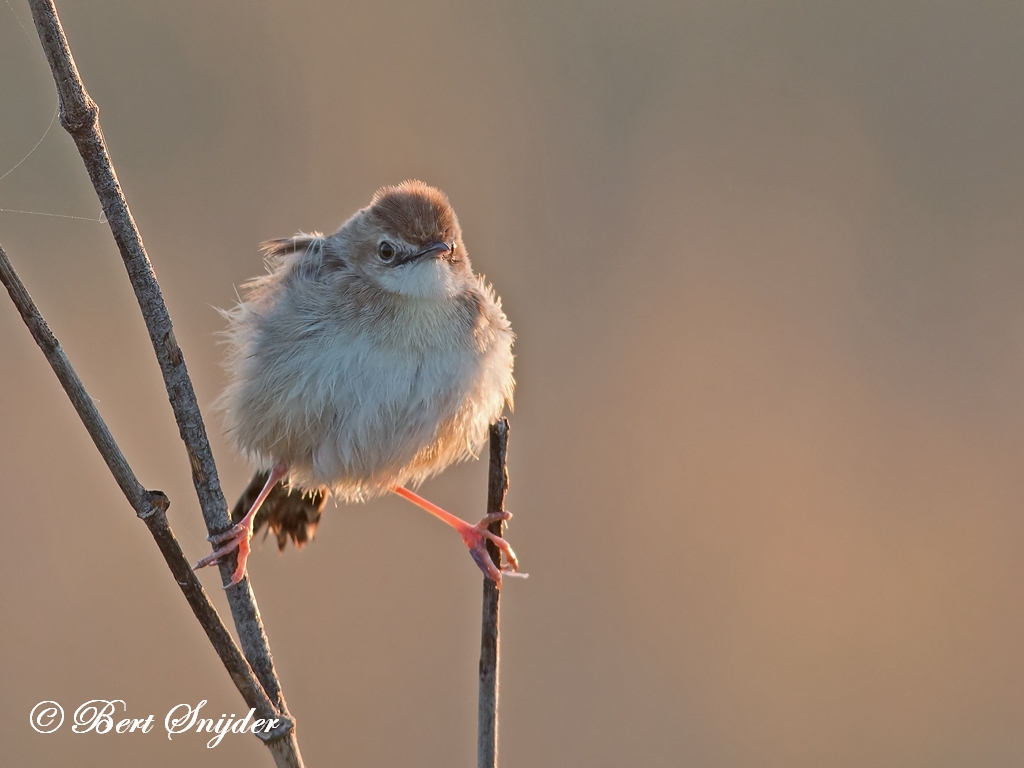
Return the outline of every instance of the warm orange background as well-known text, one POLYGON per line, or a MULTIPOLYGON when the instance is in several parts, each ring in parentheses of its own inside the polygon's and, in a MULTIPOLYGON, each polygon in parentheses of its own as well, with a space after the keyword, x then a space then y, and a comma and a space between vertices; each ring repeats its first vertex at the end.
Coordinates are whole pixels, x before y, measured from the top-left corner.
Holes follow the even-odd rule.
MULTIPOLYGON (((202 404, 210 404, 223 383, 215 334, 240 282, 261 271, 257 242, 303 229, 333 230, 380 185, 416 176, 447 190, 460 216, 474 265, 496 284, 519 336, 511 454, 511 538, 532 578, 508 586, 503 601, 502 766, 1001 767, 1024 763, 1024 16, 1018 3, 603 3, 67 2, 58 3, 82 73, 97 102, 114 161, 163 286, 202 404)), ((215 714, 242 711, 241 700, 7 298, 0 295, 0 468, 4 557, 0 558, 0 733, 6 766, 271 765, 255 738, 229 737, 213 751, 198 736, 34 734, 27 715, 37 701, 124 698, 136 717, 206 698, 215 714)), ((300 554, 257 547, 250 570, 309 766, 472 765, 481 578, 453 533, 397 498, 328 511, 315 543, 300 554)), ((142 323, 107 227, 97 223, 0 212, 0 237, 144 483, 171 496, 171 522, 191 559, 208 552, 187 465, 142 323)), ((31 149, 52 115, 56 96, 23 3, 0 8, 0 174, 31 149)), ((56 125, 34 155, 0 183, 0 207, 92 217, 100 210, 71 141, 56 125)), ((450 470, 423 492, 467 518, 483 513, 486 469, 479 463, 450 470)), ((206 414, 227 493, 234 498, 249 476, 206 414)), ((202 578, 223 607, 215 573, 202 578)))

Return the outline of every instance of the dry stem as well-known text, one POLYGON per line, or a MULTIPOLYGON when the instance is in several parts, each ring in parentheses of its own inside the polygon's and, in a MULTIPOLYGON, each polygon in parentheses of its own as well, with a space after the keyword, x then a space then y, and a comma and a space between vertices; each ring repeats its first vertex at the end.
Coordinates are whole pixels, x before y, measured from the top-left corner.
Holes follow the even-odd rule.
MULTIPOLYGON (((497 722, 499 643, 499 608, 500 590, 492 580, 485 576, 483 580, 483 597, 478 713, 478 768, 497 768, 497 722)), ((502 419, 490 427, 490 458, 488 484, 487 514, 503 511, 505 495, 509 484, 506 460, 509 425, 507 419, 502 419)), ((488 540, 487 547, 493 562, 501 568, 501 553, 493 543, 488 540)), ((499 536, 503 535, 503 521, 499 520, 489 525, 489 530, 499 536)))
POLYGON ((256 708, 259 718, 280 718, 186 559, 166 519, 169 500, 161 491, 149 491, 141 485, 121 451, 76 372, 13 268, 4 249, 0 245, 0 281, 4 284, 30 332, 54 371, 111 472, 132 507, 149 528, 178 584, 248 706, 256 708))
MULTIPOLYGON (((171 406, 190 460, 193 480, 209 534, 225 531, 231 523, 199 407, 156 277, 110 160, 98 119, 98 107, 88 94, 78 72, 52 0, 29 0, 34 22, 57 87, 61 105, 61 123, 73 139, 81 155, 125 265, 147 327, 161 369, 171 406)), ((244 654, 267 696, 281 717, 292 723, 274 666, 268 643, 248 577, 226 591, 244 654)), ((278 765, 301 768, 302 762, 293 726, 268 744, 278 765)), ((235 567, 234 556, 221 563, 221 575, 225 583, 235 567)))

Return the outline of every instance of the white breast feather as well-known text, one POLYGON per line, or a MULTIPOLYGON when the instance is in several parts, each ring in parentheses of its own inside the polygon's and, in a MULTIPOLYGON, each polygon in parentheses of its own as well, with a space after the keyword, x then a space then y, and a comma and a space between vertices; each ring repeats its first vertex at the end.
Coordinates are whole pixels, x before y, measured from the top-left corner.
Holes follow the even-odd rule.
POLYGON ((488 426, 512 400, 512 331, 492 290, 476 278, 483 311, 490 320, 471 332, 455 321, 445 303, 405 302, 393 327, 340 322, 322 283, 284 284, 284 268, 258 281, 249 299, 229 311, 229 384, 220 401, 231 437, 242 454, 264 471, 283 459, 290 465, 290 483, 302 489, 327 487, 342 500, 362 500, 398 485, 417 484, 452 463, 476 454, 485 440, 488 426))

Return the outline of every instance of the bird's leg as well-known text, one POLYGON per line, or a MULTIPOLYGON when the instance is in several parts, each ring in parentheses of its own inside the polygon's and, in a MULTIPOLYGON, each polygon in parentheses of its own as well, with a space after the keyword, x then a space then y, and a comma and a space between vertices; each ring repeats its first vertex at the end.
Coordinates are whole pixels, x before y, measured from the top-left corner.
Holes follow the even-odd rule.
POLYGON ((220 558, 234 550, 238 550, 236 568, 227 586, 231 586, 239 582, 245 574, 247 558, 250 551, 249 542, 251 537, 254 518, 259 509, 276 484, 287 475, 288 467, 285 462, 278 462, 272 469, 261 491, 244 517, 239 522, 220 534, 208 538, 217 549, 196 563, 194 570, 217 563, 220 558))
POLYGON ((516 573, 519 569, 518 561, 511 547, 504 539, 488 530, 490 524, 499 520, 508 520, 513 515, 506 511, 488 514, 477 524, 473 525, 459 518, 404 487, 394 487, 393 492, 420 507, 441 520, 456 530, 462 538, 474 560, 484 573, 500 587, 502 573, 516 573), (493 542, 506 557, 509 565, 498 568, 492 560, 486 546, 487 539, 493 542))

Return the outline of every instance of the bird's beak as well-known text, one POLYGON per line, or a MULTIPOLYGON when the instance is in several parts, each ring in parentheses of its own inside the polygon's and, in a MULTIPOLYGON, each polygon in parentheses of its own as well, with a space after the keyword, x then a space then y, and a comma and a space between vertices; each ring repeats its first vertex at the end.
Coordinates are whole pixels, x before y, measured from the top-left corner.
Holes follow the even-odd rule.
POLYGON ((438 258, 451 253, 453 244, 438 242, 431 242, 419 251, 409 255, 397 259, 390 264, 393 266, 398 266, 428 258, 438 258))
POLYGON ((452 252, 452 244, 441 242, 432 242, 412 256, 410 260, 416 260, 429 257, 439 257, 452 252))

